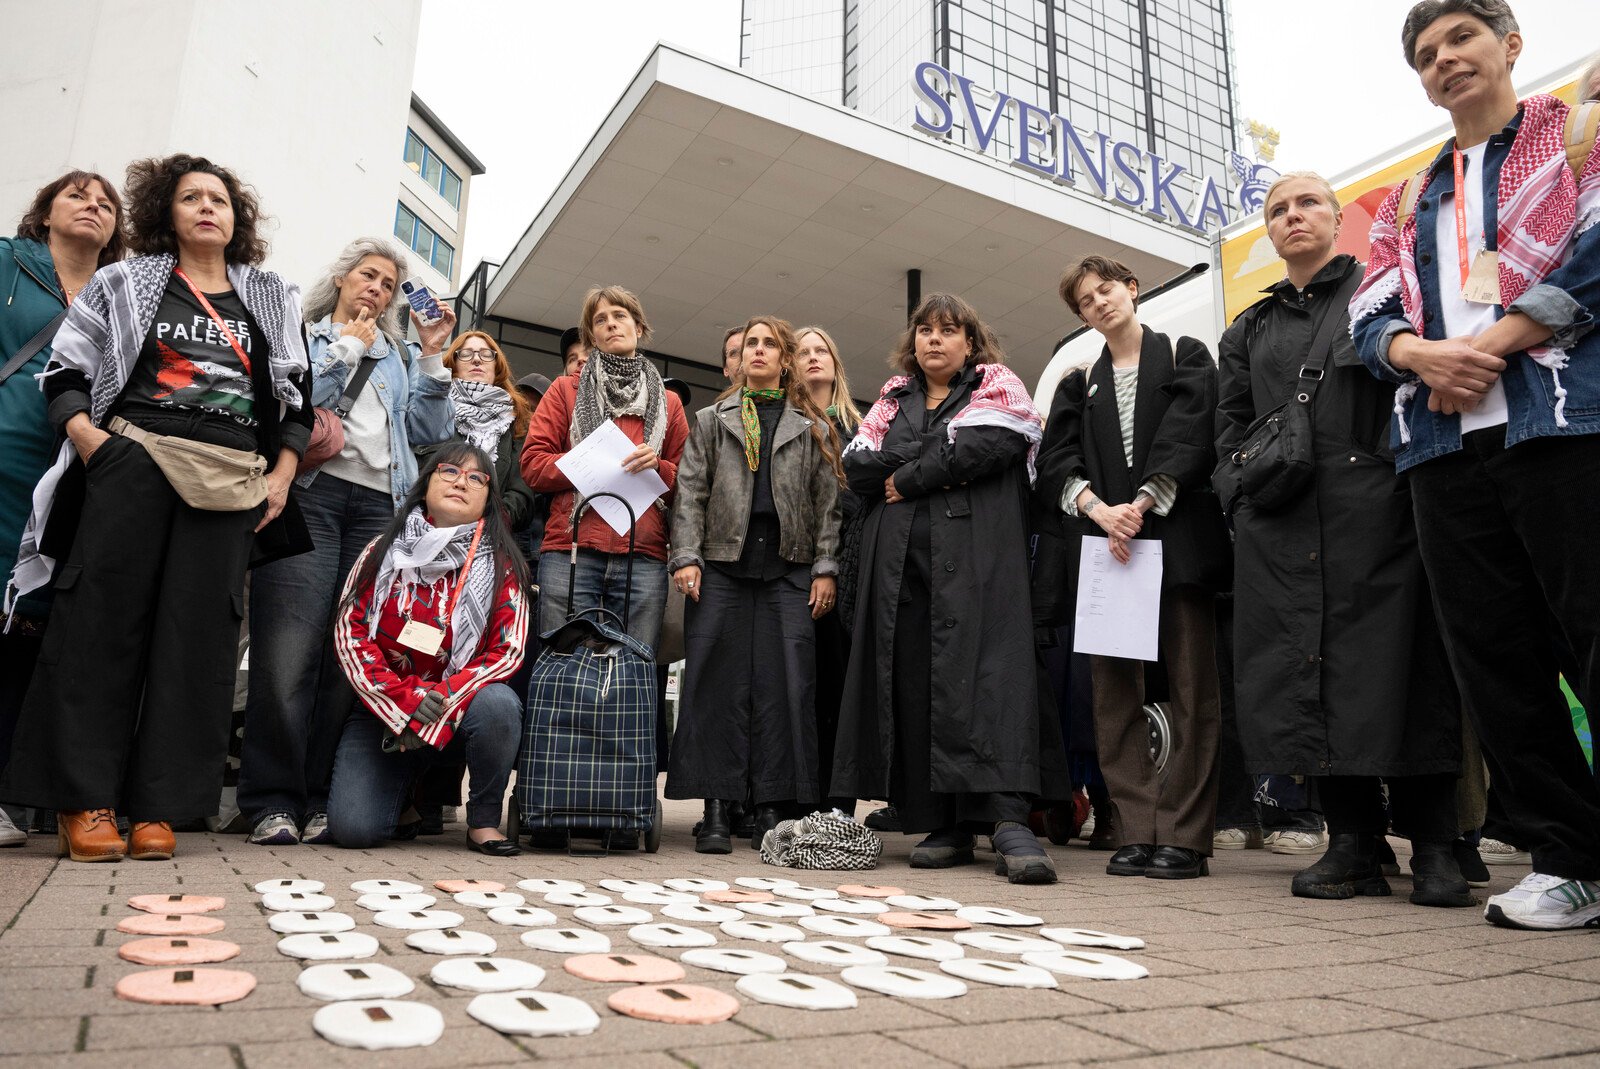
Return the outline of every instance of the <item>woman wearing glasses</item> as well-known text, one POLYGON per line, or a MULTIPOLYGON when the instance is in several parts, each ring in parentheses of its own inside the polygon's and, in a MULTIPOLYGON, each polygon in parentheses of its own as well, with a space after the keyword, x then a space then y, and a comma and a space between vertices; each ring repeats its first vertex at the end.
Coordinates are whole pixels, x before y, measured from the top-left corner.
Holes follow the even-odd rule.
POLYGON ((522 703, 505 683, 521 665, 528 622, 527 571, 494 488, 491 457, 471 443, 452 443, 438 450, 383 533, 365 549, 345 584, 334 626, 334 646, 341 669, 358 695, 359 706, 344 724, 336 755, 329 799, 329 831, 346 848, 370 848, 390 837, 415 779, 432 765, 459 753, 469 770, 468 845, 477 852, 505 858, 520 851, 498 831, 505 792, 521 738, 522 703))
MULTIPOLYGON (((451 371, 450 395, 455 431, 454 441, 467 441, 491 456, 495 485, 506 508, 511 529, 521 533, 532 519, 535 497, 522 477, 518 462, 533 409, 523 392, 516 388, 508 360, 491 337, 480 331, 470 331, 457 338, 443 355, 444 366, 451 371)), ((440 446, 424 446, 417 448, 418 461, 424 463, 440 446)))

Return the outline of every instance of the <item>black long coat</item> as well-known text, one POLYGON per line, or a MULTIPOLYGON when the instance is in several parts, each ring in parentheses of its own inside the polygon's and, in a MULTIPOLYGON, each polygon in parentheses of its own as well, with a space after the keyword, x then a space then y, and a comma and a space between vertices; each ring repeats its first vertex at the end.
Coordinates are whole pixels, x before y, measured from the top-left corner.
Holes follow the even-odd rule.
POLYGON ((1235 674, 1239 732, 1248 768, 1263 773, 1327 775, 1411 775, 1457 771, 1460 763, 1460 708, 1433 614, 1430 592, 1418 551, 1408 484, 1395 474, 1387 437, 1394 389, 1375 380, 1358 359, 1346 325, 1339 326, 1313 406, 1316 462, 1313 486, 1281 512, 1261 513, 1238 494, 1229 459, 1253 420, 1288 401, 1323 311, 1349 319, 1336 297, 1342 281, 1363 266, 1350 256, 1338 256, 1306 286, 1303 301, 1287 279, 1269 288, 1267 296, 1241 314, 1220 340, 1217 492, 1233 516, 1236 534, 1235 605, 1235 674))
POLYGON ((1053 707, 1043 717, 1029 603, 1026 440, 1013 431, 987 426, 964 427, 950 443, 945 432, 949 417, 966 407, 979 380, 970 367, 951 380, 952 401, 926 429, 925 390, 918 377, 884 397, 895 397, 900 408, 879 450, 855 450, 843 457, 849 486, 861 496, 867 511, 862 538, 853 646, 840 713, 831 792, 842 796, 889 798, 895 727, 893 720, 894 647, 898 603, 913 519, 920 502, 927 504, 933 581, 931 615, 931 786, 936 793, 1017 792, 1040 795, 1068 781, 1053 707), (886 505, 883 483, 892 474, 905 501, 886 505))

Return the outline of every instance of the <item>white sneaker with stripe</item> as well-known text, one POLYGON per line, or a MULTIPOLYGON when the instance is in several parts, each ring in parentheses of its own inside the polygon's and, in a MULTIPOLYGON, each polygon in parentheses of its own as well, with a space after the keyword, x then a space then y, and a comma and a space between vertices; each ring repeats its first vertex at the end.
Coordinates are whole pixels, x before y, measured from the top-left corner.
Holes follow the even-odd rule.
POLYGON ((1504 927, 1540 930, 1553 930, 1583 928, 1600 928, 1600 883, 1531 872, 1509 891, 1488 898, 1484 917, 1492 923, 1504 927))

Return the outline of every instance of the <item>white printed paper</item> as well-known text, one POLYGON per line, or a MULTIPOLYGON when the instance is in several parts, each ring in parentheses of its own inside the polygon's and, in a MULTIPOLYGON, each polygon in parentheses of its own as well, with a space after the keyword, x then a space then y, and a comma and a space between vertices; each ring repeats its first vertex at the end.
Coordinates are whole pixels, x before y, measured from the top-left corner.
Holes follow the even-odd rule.
MULTIPOLYGON (((588 497, 601 492, 615 493, 624 498, 632 508, 635 517, 641 517, 668 488, 654 469, 632 474, 623 470, 622 464, 637 446, 611 420, 607 420, 569 452, 556 461, 556 466, 570 480, 581 497, 588 497)), ((629 532, 628 511, 614 498, 601 498, 592 502, 592 509, 621 536, 629 532)))
POLYGON ((1149 661, 1158 660, 1160 597, 1163 567, 1162 546, 1158 540, 1133 539, 1128 544, 1132 558, 1124 565, 1112 556, 1108 538, 1087 536, 1082 538, 1074 635, 1075 652, 1149 661))

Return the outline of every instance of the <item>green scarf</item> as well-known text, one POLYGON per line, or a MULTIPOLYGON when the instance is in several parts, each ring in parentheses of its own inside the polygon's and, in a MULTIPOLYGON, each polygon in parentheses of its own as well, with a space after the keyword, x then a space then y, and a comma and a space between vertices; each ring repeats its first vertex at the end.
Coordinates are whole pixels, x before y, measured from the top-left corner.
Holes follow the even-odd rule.
POLYGON ((783 400, 786 396, 786 391, 782 389, 771 389, 755 390, 743 389, 741 397, 741 414, 744 430, 744 446, 747 463, 750 470, 755 471, 759 469, 761 427, 756 405, 756 400, 783 400))

